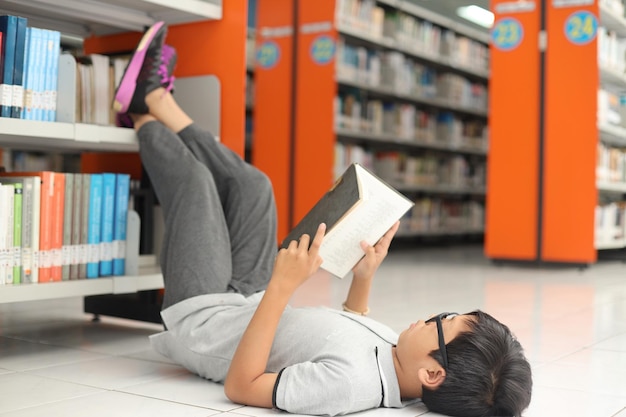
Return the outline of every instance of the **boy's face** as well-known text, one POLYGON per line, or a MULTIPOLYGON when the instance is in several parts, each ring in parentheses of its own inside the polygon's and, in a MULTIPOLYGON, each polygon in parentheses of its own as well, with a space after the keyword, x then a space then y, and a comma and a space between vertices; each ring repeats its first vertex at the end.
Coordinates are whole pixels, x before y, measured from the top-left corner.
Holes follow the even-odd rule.
MULTIPOLYGON (((401 366, 415 367, 420 368, 430 368, 438 363, 429 355, 431 351, 439 349, 437 323, 434 321, 427 323, 422 319, 411 325, 400 334, 396 347, 396 354, 401 366)), ((442 327, 445 343, 448 344, 461 333, 471 331, 469 321, 474 320, 474 316, 468 315, 457 315, 442 319, 442 327)))

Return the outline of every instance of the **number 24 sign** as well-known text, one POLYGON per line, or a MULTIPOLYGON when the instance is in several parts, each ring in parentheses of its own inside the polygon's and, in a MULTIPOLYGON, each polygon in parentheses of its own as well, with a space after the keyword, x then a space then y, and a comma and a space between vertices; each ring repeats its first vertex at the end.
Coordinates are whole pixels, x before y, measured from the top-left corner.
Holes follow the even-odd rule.
POLYGON ((598 21, 596 17, 593 13, 586 11, 578 11, 569 16, 565 23, 565 33, 568 40, 575 44, 582 45, 590 42, 596 37, 598 26, 598 21))

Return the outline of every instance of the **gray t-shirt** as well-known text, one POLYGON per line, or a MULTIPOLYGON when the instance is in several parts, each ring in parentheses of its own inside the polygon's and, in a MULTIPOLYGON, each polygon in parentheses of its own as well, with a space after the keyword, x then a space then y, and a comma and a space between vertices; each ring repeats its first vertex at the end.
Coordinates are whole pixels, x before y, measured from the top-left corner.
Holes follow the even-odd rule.
MULTIPOLYGON (((392 347, 397 341, 397 334, 387 327, 371 319, 323 307, 307 308, 295 308, 287 307, 281 318, 270 354, 266 371, 279 373, 273 396, 274 407, 293 413, 320 415, 340 415, 380 407, 402 407, 408 403, 401 401, 399 387, 392 357, 392 347)), ((228 293, 197 296, 178 303, 161 312, 167 331, 151 336, 151 343, 155 350, 177 362, 198 375, 217 382, 223 382, 238 343, 264 293, 258 293, 247 298, 239 294, 228 293)))

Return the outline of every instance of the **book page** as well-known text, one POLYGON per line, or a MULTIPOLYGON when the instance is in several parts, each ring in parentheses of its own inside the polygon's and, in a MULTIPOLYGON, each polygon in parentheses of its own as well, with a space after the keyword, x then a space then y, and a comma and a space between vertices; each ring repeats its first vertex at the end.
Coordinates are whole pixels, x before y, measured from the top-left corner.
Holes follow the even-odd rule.
POLYGON ((413 203, 405 197, 358 166, 359 172, 359 179, 362 183, 363 200, 352 213, 341 220, 325 237, 320 250, 320 255, 323 260, 322 268, 341 278, 348 274, 354 265, 360 260, 364 253, 360 246, 360 241, 365 241, 371 245, 375 244, 389 228, 409 210, 413 203))

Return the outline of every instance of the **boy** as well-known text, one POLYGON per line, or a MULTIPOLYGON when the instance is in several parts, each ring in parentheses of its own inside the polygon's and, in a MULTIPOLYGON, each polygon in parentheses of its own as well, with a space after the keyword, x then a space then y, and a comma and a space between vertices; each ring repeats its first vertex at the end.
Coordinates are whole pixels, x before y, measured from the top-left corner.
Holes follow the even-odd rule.
POLYGON ((391 228, 374 246, 361 245, 365 255, 354 268, 351 286, 342 311, 325 308, 290 308, 287 303, 294 291, 318 269, 322 261, 318 253, 326 225, 320 225, 315 236, 304 235, 277 253, 275 209, 271 185, 267 177, 192 123, 170 94, 173 59, 162 56, 166 28, 161 21, 149 28, 136 50, 118 88, 114 105, 123 120, 130 117, 139 138, 140 154, 163 209, 166 227, 161 264, 166 288, 162 316, 167 330, 151 337, 153 348, 200 376, 224 384, 227 397, 238 403, 313 415, 338 415, 380 407, 401 407, 420 398, 431 411, 461 416, 520 415, 530 402, 532 372, 520 346, 507 327, 480 310, 466 315, 443 313, 425 321, 420 320, 398 335, 387 327, 366 317, 369 294, 374 274, 385 257, 399 224, 391 228))

